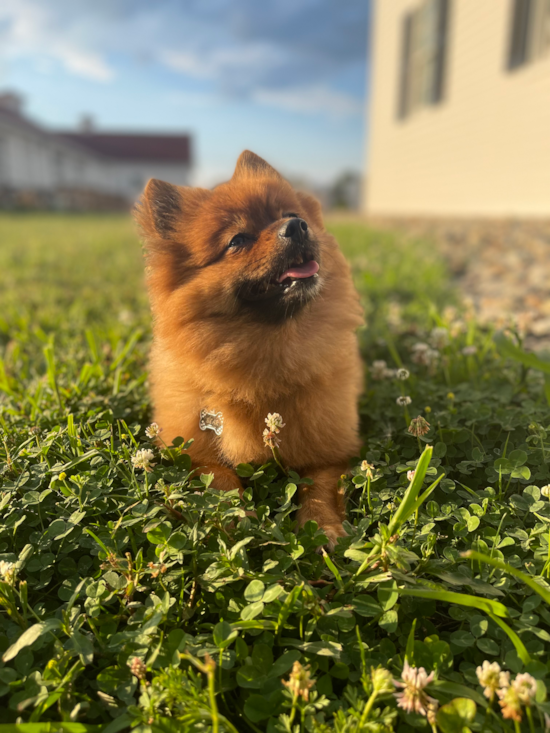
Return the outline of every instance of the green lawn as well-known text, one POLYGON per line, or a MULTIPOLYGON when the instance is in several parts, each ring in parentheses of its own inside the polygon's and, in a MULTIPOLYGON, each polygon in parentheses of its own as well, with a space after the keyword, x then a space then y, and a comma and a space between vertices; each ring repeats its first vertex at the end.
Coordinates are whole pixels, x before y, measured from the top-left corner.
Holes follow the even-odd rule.
POLYGON ((550 470, 550 364, 524 352, 516 333, 495 334, 477 325, 474 314, 464 307, 433 244, 368 230, 363 224, 336 220, 328 223, 351 262, 369 322, 359 335, 365 357, 365 392, 360 405, 364 445, 346 482, 350 534, 330 556, 320 551, 325 539, 312 523, 296 535, 293 522, 297 474, 279 474, 274 464, 239 467, 247 486, 245 505, 235 492, 221 495, 209 486, 213 477, 190 475, 185 443, 160 452, 144 434, 150 421, 146 377, 150 325, 139 243, 128 216, 4 215, 0 215, 0 648, 0 731, 168 731, 349 733, 438 729, 443 732, 545 730, 546 682, 550 675, 550 470), (138 449, 154 450, 154 470, 146 473, 132 466, 138 449), (485 674, 485 697, 475 668, 497 662, 504 676, 485 674), (403 672, 404 661, 435 676, 418 675, 416 688, 403 672), (392 679, 409 681, 406 688, 395 688, 392 679), (254 507, 259 519, 244 515, 254 507))

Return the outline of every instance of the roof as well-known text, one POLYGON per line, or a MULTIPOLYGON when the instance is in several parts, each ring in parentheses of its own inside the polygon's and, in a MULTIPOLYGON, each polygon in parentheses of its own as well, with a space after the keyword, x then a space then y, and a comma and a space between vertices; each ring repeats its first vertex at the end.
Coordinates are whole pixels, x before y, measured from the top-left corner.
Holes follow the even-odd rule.
POLYGON ((93 152, 116 160, 140 160, 187 163, 191 163, 190 139, 188 135, 135 134, 85 133, 61 132, 58 136, 76 143, 93 152))

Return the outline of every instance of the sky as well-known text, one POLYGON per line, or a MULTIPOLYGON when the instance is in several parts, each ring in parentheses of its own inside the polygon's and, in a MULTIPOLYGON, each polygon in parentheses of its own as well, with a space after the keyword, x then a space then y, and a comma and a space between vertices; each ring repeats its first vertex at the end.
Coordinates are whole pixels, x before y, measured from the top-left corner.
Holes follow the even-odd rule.
POLYGON ((195 164, 194 184, 211 186, 230 177, 238 154, 245 148, 252 149, 288 176, 324 186, 345 171, 363 172, 369 0, 0 0, 0 90, 16 90, 24 95, 27 115, 51 128, 74 129, 84 114, 91 114, 99 130, 114 130, 187 132, 192 134, 195 164))

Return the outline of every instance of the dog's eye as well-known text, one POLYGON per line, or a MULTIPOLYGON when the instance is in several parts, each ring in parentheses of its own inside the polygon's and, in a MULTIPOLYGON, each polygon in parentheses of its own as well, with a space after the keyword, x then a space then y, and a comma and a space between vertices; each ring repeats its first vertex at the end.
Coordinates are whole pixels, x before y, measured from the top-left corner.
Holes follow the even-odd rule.
POLYGON ((289 213, 284 213, 282 216, 282 218, 298 218, 298 214, 291 212, 289 213))
POLYGON ((233 237, 228 246, 228 248, 235 248, 243 246, 247 243, 247 239, 246 235, 242 234, 237 234, 237 235, 233 237))

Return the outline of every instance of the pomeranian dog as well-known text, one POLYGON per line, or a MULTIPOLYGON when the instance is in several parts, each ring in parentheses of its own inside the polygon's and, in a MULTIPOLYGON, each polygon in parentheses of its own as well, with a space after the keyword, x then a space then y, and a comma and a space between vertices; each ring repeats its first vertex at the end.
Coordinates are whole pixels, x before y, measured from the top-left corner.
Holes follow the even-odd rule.
POLYGON ((362 386, 362 368, 355 331, 362 323, 362 312, 348 265, 334 238, 324 230, 320 204, 310 195, 294 191, 275 169, 249 150, 241 153, 231 180, 210 190, 176 186, 155 179, 149 180, 135 214, 144 236, 147 280, 153 316, 153 342, 150 365, 151 393, 155 419, 167 444, 178 436, 193 440, 190 450, 193 466, 214 474, 213 486, 221 490, 244 489, 233 468, 242 462, 261 464, 272 458, 272 446, 278 442, 282 462, 314 482, 299 487, 298 527, 313 519, 327 536, 331 548, 344 533, 345 506, 339 480, 359 448, 357 403, 362 386))

